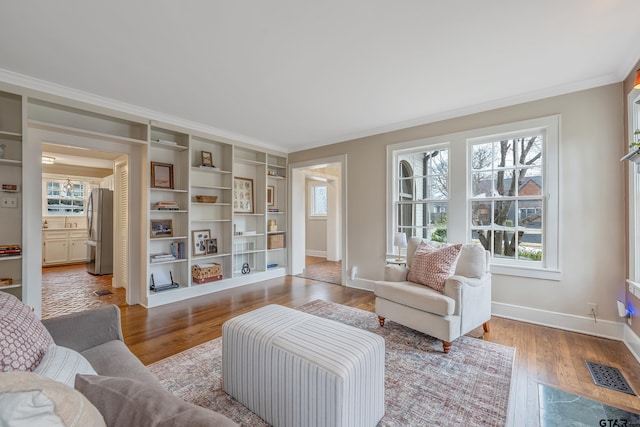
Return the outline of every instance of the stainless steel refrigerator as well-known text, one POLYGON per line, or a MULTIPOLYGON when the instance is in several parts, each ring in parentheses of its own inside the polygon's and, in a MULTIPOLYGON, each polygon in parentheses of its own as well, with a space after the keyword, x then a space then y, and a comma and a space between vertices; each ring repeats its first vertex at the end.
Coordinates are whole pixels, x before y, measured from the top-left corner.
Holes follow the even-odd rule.
POLYGON ((107 189, 99 188, 91 191, 87 206, 87 217, 88 239, 87 243, 89 259, 87 266, 87 271, 92 274, 97 275, 101 275, 112 274, 113 270, 113 191, 107 189))

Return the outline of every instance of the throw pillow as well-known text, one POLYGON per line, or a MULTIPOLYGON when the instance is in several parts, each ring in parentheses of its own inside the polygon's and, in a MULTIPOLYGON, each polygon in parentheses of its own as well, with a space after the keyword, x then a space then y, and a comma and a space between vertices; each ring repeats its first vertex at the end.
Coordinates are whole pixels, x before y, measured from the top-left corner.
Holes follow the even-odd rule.
POLYGON ((33 372, 56 381, 61 382, 71 387, 74 387, 75 379, 76 374, 83 374, 98 375, 84 356, 74 350, 53 344, 45 354, 39 365, 35 368, 33 372))
POLYGON ((4 372, 17 370, 22 371, 32 371, 39 363, 50 346, 54 342, 48 331, 36 316, 32 313, 31 309, 14 296, 5 292, 0 292, 0 371, 4 372))
POLYGON ((430 287, 438 292, 443 293, 446 279, 451 276, 462 245, 457 244, 426 252, 428 251, 420 252, 416 251, 407 280, 416 283, 430 287))
POLYGON ((105 426, 104 420, 96 408, 79 392, 61 383, 54 381, 31 372, 13 371, 15 372, 0 373, 0 426, 55 426, 80 427, 101 427, 105 426))
POLYGON ((198 427, 225 426, 237 426, 237 424, 222 415, 208 409, 191 404, 171 394, 156 385, 152 385, 128 378, 84 375, 78 375, 74 386, 97 407, 110 427, 151 426, 198 427))

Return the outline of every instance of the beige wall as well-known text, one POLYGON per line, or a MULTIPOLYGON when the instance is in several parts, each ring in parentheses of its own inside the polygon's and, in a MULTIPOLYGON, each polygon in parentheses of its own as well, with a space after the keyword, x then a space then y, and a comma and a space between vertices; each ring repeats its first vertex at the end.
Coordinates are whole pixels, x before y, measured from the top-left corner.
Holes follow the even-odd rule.
MULTIPOLYGON (((343 154, 347 154, 347 204, 348 270, 356 264, 359 277, 372 280, 382 278, 385 262, 385 238, 386 146, 390 144, 556 114, 561 114, 560 153, 560 189, 561 209, 560 216, 562 281, 552 281, 495 275, 493 281, 493 301, 504 307, 516 306, 580 316, 588 316, 587 302, 598 303, 600 318, 618 322, 615 300, 624 297, 625 265, 624 189, 625 185, 624 167, 619 160, 623 153, 623 84, 619 83, 601 87, 416 127, 290 154, 288 162, 293 163, 343 154)), ((535 312, 544 317, 547 312, 535 312)))

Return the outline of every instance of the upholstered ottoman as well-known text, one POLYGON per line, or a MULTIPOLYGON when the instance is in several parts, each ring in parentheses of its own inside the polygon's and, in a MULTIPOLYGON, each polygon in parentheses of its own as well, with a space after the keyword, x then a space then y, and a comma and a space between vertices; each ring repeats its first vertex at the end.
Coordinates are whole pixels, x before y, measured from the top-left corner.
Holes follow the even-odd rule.
POLYGON ((276 426, 375 426, 384 414, 384 374, 385 344, 383 338, 375 334, 337 322, 277 305, 269 305, 231 319, 223 324, 223 385, 226 392, 270 424, 276 426))

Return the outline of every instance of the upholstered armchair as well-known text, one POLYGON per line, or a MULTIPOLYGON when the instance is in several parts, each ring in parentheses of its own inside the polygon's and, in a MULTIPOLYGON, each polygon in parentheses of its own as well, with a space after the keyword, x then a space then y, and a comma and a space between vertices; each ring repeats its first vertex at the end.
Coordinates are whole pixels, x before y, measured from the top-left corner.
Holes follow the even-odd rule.
POLYGON ((448 353, 454 340, 459 337, 482 325, 485 332, 489 332, 489 323, 491 316, 491 293, 490 254, 479 244, 453 245, 434 247, 429 242, 413 237, 408 242, 406 267, 398 265, 386 265, 385 270, 385 280, 375 282, 374 287, 376 298, 375 310, 379 318, 380 326, 384 326, 387 319, 442 340, 444 353, 448 353), (443 262, 448 256, 450 260, 449 264, 443 262), (415 282, 423 282, 424 277, 427 285, 415 282), (433 286, 434 276, 437 283, 433 286))

